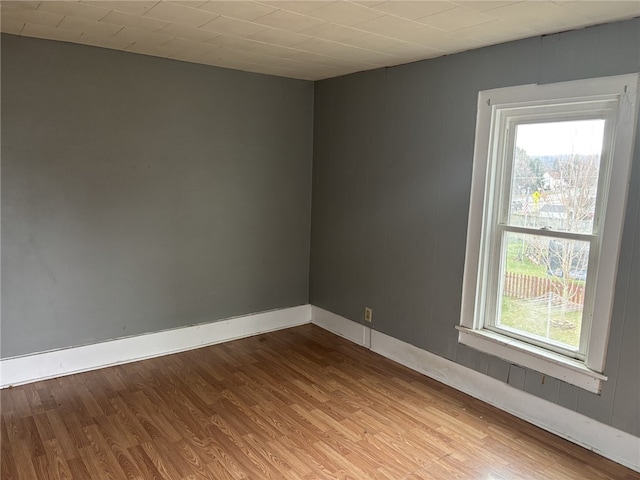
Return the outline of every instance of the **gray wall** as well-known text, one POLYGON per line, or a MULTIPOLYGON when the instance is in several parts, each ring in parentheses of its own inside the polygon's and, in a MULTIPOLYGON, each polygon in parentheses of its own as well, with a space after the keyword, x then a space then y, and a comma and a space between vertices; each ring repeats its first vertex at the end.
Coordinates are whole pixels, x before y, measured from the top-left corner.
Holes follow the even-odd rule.
POLYGON ((313 84, 71 44, 3 35, 2 46, 2 329, 1 356, 6 357, 139 334, 308 302, 312 150, 313 84))
POLYGON ((310 297, 313 304, 362 323, 364 305, 373 307, 373 328, 546 399, 633 434, 640 435, 640 210, 640 149, 636 148, 620 258, 606 371, 609 378, 600 396, 547 377, 543 384, 541 375, 458 344, 455 327, 459 321, 478 90, 514 85, 553 82, 640 71, 640 19, 539 38, 534 38, 412 64, 317 82, 315 88, 314 158, 310 297))

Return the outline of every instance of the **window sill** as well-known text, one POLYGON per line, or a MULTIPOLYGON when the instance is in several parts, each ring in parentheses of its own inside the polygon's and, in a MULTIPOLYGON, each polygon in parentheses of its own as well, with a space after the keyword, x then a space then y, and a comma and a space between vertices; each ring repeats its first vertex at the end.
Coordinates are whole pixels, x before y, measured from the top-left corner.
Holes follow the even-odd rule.
POLYGON ((603 383, 607 377, 586 367, 583 362, 565 357, 538 347, 485 330, 475 330, 459 326, 455 326, 459 333, 459 342, 475 349, 500 358, 512 363, 522 366, 563 381, 599 395, 603 383))

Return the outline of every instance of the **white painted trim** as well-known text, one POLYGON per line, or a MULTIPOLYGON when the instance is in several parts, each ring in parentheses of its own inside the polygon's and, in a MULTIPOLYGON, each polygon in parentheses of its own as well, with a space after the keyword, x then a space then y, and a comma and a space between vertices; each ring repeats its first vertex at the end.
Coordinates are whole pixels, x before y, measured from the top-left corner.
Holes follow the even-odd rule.
POLYGON ((316 306, 312 306, 311 317, 311 323, 340 336, 357 344, 370 348, 371 344, 371 328, 361 324, 352 321, 316 306))
POLYGON ((236 317, 214 322, 124 338, 93 344, 4 359, 0 360, 0 388, 78 373, 179 352, 309 323, 311 319, 311 305, 299 306, 236 317))
POLYGON ((588 369, 583 362, 547 350, 485 329, 475 330, 457 326, 459 333, 459 342, 477 350, 489 353, 517 365, 521 365, 597 394, 601 392, 603 382, 607 380, 606 376, 588 369))
MULTIPOLYGON (((372 351, 498 408, 541 428, 634 470, 640 473, 640 438, 599 422, 583 415, 515 388, 505 383, 387 335, 369 329, 372 351)), ((366 327, 350 320, 317 307, 312 306, 312 323, 324 328, 328 325, 327 329, 347 339, 358 338, 357 332, 366 327)), ((351 340, 361 345, 359 340, 351 340)))

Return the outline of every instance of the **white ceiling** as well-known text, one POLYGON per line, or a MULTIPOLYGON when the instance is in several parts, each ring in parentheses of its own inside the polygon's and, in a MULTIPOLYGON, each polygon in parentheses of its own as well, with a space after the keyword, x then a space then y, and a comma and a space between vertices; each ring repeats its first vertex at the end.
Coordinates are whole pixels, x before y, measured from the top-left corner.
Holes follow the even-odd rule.
POLYGON ((400 0, 374 1, 286 1, 282 0, 254 1, 155 0, 147 1, 86 0, 50 1, 9 1, 1 0, 1 32, 90 45, 191 62, 301 79, 316 80, 387 66, 397 65, 522 38, 574 29, 596 24, 640 16, 640 0, 616 1, 549 1, 545 0, 527 1, 404 1, 400 0))

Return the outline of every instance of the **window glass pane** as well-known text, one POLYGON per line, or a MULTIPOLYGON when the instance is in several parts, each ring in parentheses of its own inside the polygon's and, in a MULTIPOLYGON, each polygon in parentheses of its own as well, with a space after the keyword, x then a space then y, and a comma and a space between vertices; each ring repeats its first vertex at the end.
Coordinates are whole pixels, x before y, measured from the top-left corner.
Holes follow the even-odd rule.
POLYGON ((589 250, 589 242, 507 232, 504 236, 502 283, 499 295, 499 311, 496 326, 526 337, 557 344, 563 348, 577 351, 579 348, 589 250))
POLYGON ((508 223, 513 225, 537 228, 547 227, 554 230, 578 233, 592 233, 600 163, 603 141, 605 121, 601 119, 524 124, 516 125, 515 149, 513 162, 508 223))

